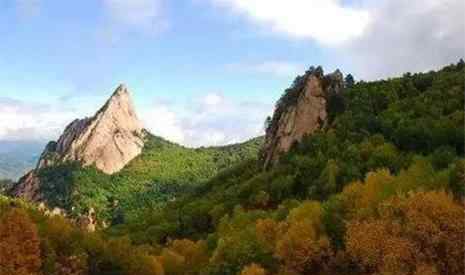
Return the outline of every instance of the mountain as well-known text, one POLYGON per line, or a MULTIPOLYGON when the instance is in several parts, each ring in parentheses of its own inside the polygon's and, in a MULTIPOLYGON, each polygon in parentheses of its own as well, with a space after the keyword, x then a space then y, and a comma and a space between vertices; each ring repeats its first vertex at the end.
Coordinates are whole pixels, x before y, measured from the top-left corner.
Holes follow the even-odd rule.
MULTIPOLYGON (((39 169, 40 190, 49 205, 65 208, 70 215, 65 218, 43 206, 0 196, 0 236, 8 236, 0 239, 0 262, 12 270, 28 266, 37 274, 206 275, 297 274, 373 275, 377 274, 434 275, 464 274, 463 248, 465 199, 464 112, 465 62, 461 61, 435 72, 417 73, 385 80, 353 83, 348 76, 341 87, 339 75, 334 95, 316 101, 321 124, 303 125, 308 134, 289 136, 297 139, 285 150, 278 150, 278 156, 265 168, 263 137, 245 143, 222 147, 192 149, 183 147, 146 133, 142 152, 117 173, 105 174, 94 165, 84 166, 77 162, 63 162, 39 169), (108 227, 99 222, 97 231, 91 234, 78 227, 74 219, 88 207, 95 208, 98 220, 105 220, 108 227)), ((274 117, 293 117, 277 115, 280 110, 305 110, 314 103, 303 94, 313 94, 317 91, 329 91, 319 78, 309 81, 315 73, 324 77, 322 68, 312 69, 294 82, 278 103, 274 117), (291 95, 297 95, 289 105, 280 105, 291 95)), ((269 128, 294 129, 295 119, 278 119, 269 121, 269 128)), ((305 111, 309 121, 315 122, 315 113, 305 111)), ((281 135, 267 135, 266 140, 280 139, 281 135)))
MULTIPOLYGON (((244 161, 221 172, 192 191, 178 194, 176 200, 157 208, 139 209, 141 215, 136 219, 129 219, 107 231, 112 236, 129 236, 134 245, 153 243, 164 246, 159 258, 170 275, 172 270, 202 270, 194 274, 385 274, 462 274, 465 268, 463 261, 463 244, 456 245, 456 240, 465 234, 463 219, 465 189, 464 118, 465 62, 459 62, 435 72, 409 74, 386 80, 351 83, 347 81, 335 98, 330 98, 325 108, 318 104, 321 115, 326 108, 326 120, 315 128, 305 123, 310 132, 294 142, 287 151, 282 150, 272 165, 263 170, 266 159, 244 161), (171 262, 190 254, 180 246, 187 243, 186 239, 193 240, 189 247, 204 243, 208 248, 207 261, 171 262)), ((296 78, 295 84, 285 91, 275 110, 274 117, 293 117, 277 115, 290 93, 298 95, 286 110, 295 110, 295 106, 310 107, 313 103, 302 95, 315 87, 320 91, 320 80, 312 80, 316 85, 307 86, 310 73, 296 78)), ((294 129, 295 119, 278 119, 277 129, 294 129)), ((307 111, 308 121, 315 121, 312 113, 307 111)), ((274 139, 276 135, 266 136, 267 141, 274 139)))
POLYGON ((13 195, 35 201, 41 200, 40 181, 37 175, 41 169, 58 165, 63 163, 76 161, 83 166, 92 165, 104 173, 111 174, 121 170, 128 162, 141 153, 144 144, 142 123, 137 118, 128 90, 124 85, 120 85, 106 103, 93 117, 75 120, 68 125, 58 140, 48 143, 37 164, 36 168, 22 177, 12 191, 13 195))
POLYGON ((0 141, 0 179, 7 179, 16 180, 26 172, 34 167, 40 155, 40 151, 44 145, 40 142, 16 141, 5 141, 0 141))
POLYGON ((311 68, 301 77, 297 78, 292 87, 287 90, 285 94, 278 102, 273 116, 267 128, 263 155, 265 167, 276 163, 281 155, 289 151, 293 144, 301 141, 304 136, 310 135, 317 130, 322 128, 327 122, 328 117, 327 112, 329 101, 341 95, 344 85, 344 81, 342 73, 338 70, 331 74, 323 75, 322 68, 311 68))
POLYGON ((142 123, 138 119, 131 100, 128 89, 124 85, 120 85, 105 104, 93 117, 76 120, 69 124, 57 142, 52 142, 48 144, 38 163, 38 169, 59 163, 70 161, 77 161, 84 166, 94 165, 99 170, 107 174, 112 174, 122 169, 128 162, 141 153, 144 144, 142 123))
POLYGON ((141 205, 166 200, 181 189, 185 189, 204 181, 213 176, 220 170, 250 158, 255 158, 262 142, 262 137, 241 144, 219 147, 212 147, 193 149, 184 147, 152 135, 144 129, 136 114, 127 87, 120 85, 103 106, 93 117, 75 120, 68 125, 58 140, 49 142, 39 159, 35 168, 23 176, 10 192, 14 197, 21 197, 31 201, 45 201, 49 206, 62 208, 68 210, 74 209, 78 215, 92 208, 97 210, 99 215, 108 217, 113 208, 114 201, 127 210, 137 209, 141 205))

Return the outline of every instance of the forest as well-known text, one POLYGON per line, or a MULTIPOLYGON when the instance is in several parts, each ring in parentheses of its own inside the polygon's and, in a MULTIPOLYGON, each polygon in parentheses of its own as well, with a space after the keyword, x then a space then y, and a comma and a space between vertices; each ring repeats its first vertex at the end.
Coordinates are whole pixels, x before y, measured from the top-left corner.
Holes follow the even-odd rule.
MULTIPOLYGON (((368 82, 346 78, 345 93, 328 107, 330 122, 322 129, 298 143, 271 168, 264 170, 259 151, 263 138, 254 139, 245 145, 213 149, 185 149, 154 136, 143 154, 122 171, 112 176, 106 176, 91 168, 81 168, 72 163, 41 172, 51 205, 71 210, 68 217, 56 215, 33 204, 0 195, 0 275, 66 275, 162 275, 200 274, 281 275, 307 274, 324 275, 442 275, 465 274, 464 252, 465 248, 464 197, 465 193, 464 118, 465 64, 462 60, 436 71, 421 73, 406 73, 400 77, 368 82), (89 233, 73 224, 73 212, 89 207, 95 208, 100 219, 107 219, 109 226, 89 233), (177 166, 166 168, 162 159, 176 159, 177 166)), ((292 86, 284 92, 280 105, 302 89, 298 77, 292 86)))

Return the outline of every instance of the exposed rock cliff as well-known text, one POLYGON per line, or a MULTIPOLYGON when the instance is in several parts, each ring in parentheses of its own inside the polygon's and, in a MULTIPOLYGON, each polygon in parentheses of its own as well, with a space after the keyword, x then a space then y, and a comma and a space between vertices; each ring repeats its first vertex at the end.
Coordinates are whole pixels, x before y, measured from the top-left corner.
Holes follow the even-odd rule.
POLYGON ((140 154, 144 145, 144 133, 142 124, 137 117, 127 88, 123 85, 120 85, 103 107, 92 117, 74 121, 68 125, 59 139, 55 142, 51 142, 47 145, 38 162, 36 169, 23 176, 13 190, 13 195, 26 198, 32 200, 38 200, 40 199, 37 173, 40 169, 69 161, 78 161, 84 166, 93 165, 104 173, 111 174, 121 170, 127 163, 140 154))
POLYGON ((275 164, 283 153, 288 152, 293 144, 302 140, 305 135, 309 135, 324 126, 327 121, 328 114, 327 107, 328 100, 331 96, 340 94, 343 90, 344 84, 342 73, 338 70, 331 74, 325 75, 320 67, 315 69, 311 68, 305 75, 297 78, 292 87, 287 90, 283 96, 278 102, 273 116, 267 128, 264 148, 262 154, 265 168, 275 164))
POLYGON ((35 170, 31 170, 19 179, 18 183, 15 185, 11 191, 12 195, 16 197, 20 197, 26 200, 33 201, 41 201, 40 186, 40 182, 35 170))

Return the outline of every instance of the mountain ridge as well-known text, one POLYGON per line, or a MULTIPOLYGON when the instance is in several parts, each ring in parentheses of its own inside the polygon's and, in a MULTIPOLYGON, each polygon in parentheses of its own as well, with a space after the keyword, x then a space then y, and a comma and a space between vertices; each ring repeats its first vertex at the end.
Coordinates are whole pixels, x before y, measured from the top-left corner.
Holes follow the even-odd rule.
POLYGON ((132 197, 145 196, 149 193, 156 197, 166 198, 171 195, 157 194, 158 185, 170 184, 179 186, 183 189, 206 180, 222 169, 249 158, 255 158, 263 139, 255 138, 239 144, 211 147, 189 148, 152 135, 144 128, 138 119, 126 85, 120 85, 94 116, 72 121, 65 129, 57 141, 49 142, 40 157, 35 168, 24 175, 8 193, 35 202, 41 201, 46 202, 49 206, 62 208, 69 211, 74 208, 78 215, 84 213, 91 208, 95 208, 100 214, 107 215, 112 207, 110 201, 117 200, 131 208, 133 204, 140 204, 143 199, 136 199, 132 197))
MULTIPOLYGON (((109 175, 91 166, 84 167, 75 162, 42 168, 39 174, 42 189, 50 206, 64 208, 69 215, 65 218, 54 216, 57 211, 0 196, 0 227, 15 230, 19 224, 39 227, 40 251, 36 258, 42 261, 41 275, 59 273, 66 266, 80 274, 151 274, 233 275, 242 274, 300 274, 371 275, 384 273, 416 275, 421 274, 462 274, 464 270, 462 239, 465 233, 463 220, 465 191, 464 116, 465 63, 461 61, 435 72, 408 74, 393 79, 369 82, 360 81, 346 87, 341 99, 343 104, 327 105, 327 121, 324 126, 296 142, 268 169, 263 169, 263 162, 257 159, 257 148, 263 147, 263 137, 243 144, 220 148, 189 149, 146 133, 144 151, 119 172, 109 175), (97 231, 90 235, 79 221, 90 217, 94 222, 97 217, 97 231)), ((23 236, 24 231, 16 230, 13 236, 23 236)))
POLYGON ((77 161, 81 163, 85 166, 94 164, 100 170, 105 173, 110 174, 114 173, 120 170, 131 160, 141 152, 143 145, 143 127, 136 114, 132 102, 129 91, 125 85, 121 84, 101 108, 92 117, 81 119, 77 119, 70 123, 56 142, 49 143, 38 164, 38 169, 54 164, 54 162, 73 161, 77 161))

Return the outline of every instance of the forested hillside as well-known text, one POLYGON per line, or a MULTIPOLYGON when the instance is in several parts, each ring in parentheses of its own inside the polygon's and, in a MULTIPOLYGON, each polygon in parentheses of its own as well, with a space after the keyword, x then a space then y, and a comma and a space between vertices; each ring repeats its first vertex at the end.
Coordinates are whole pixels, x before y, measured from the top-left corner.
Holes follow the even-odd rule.
MULTIPOLYGON (((255 161, 248 161, 222 172, 207 183, 184 197, 170 203, 162 210, 148 209, 143 218, 110 231, 123 235, 129 234, 134 242, 157 244, 175 238, 204 239, 208 244, 211 255, 209 264, 204 266, 208 274, 235 274, 252 263, 258 264, 272 274, 283 272, 326 274, 368 274, 388 272, 395 274, 463 274, 463 245, 454 244, 454 239, 463 241, 463 207, 460 202, 464 194, 464 96, 465 71, 463 61, 436 72, 408 74, 398 78, 373 82, 359 82, 346 88, 342 102, 330 110, 331 123, 323 130, 307 138, 282 158, 278 166, 266 171, 255 161)), ((247 274, 264 274, 254 265, 247 274)))
POLYGON ((220 147, 213 147, 193 149, 184 147, 147 133, 146 143, 142 153, 120 172, 112 175, 104 174, 92 166, 83 168, 76 161, 42 169, 39 174, 41 181, 40 188, 49 206, 62 208, 69 211, 74 215, 85 213, 92 206, 101 220, 111 220, 115 211, 119 217, 122 211, 127 215, 136 215, 140 209, 148 207, 156 207, 162 202, 169 200, 176 194, 188 190, 212 177, 222 169, 256 156, 262 144, 262 138, 257 138, 244 143, 220 147))
MULTIPOLYGON (((156 138, 151 138, 144 153, 123 170, 112 176, 104 176, 91 168, 69 168, 46 170, 40 175, 47 183, 51 202, 67 208, 93 206, 112 222, 112 226, 94 233, 83 233, 61 217, 49 217, 29 205, 7 199, 0 200, 0 237, 0 248, 0 266, 9 274, 124 274, 239 274, 243 275, 304 274, 367 274, 444 275, 465 273, 463 257, 465 232, 463 199, 465 191, 464 114, 465 64, 461 61, 436 72, 406 74, 401 77, 373 82, 346 82, 345 91, 335 104, 328 107, 329 121, 325 127, 298 143, 273 166, 265 170, 258 156, 261 139, 251 141, 245 145, 211 149, 187 149, 156 138)), ((282 97, 300 87, 293 85, 282 97)))

